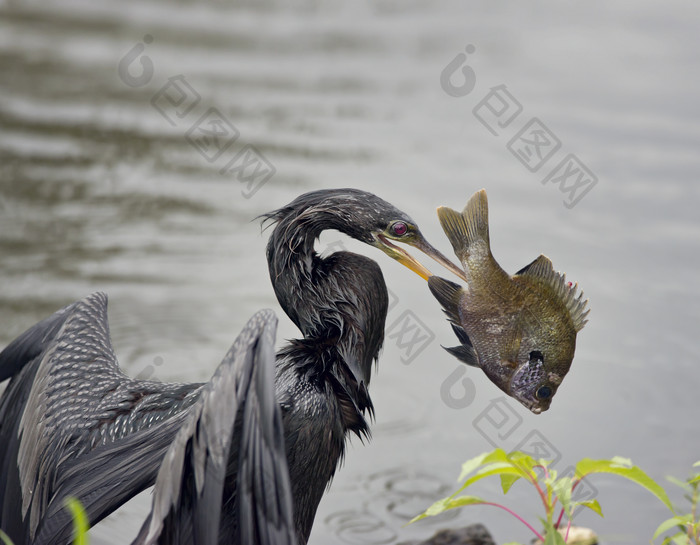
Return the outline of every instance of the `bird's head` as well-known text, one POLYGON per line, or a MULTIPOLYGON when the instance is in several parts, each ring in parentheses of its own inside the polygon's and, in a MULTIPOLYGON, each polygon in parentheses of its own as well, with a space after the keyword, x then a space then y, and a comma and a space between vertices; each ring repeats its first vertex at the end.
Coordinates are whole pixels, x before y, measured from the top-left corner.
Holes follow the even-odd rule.
POLYGON ((414 247, 462 278, 465 273, 430 244, 425 238, 412 218, 386 201, 369 192, 349 188, 312 191, 302 195, 285 207, 267 216, 268 218, 292 220, 288 227, 300 235, 298 242, 308 244, 310 236, 315 240, 324 229, 335 229, 363 242, 376 247, 426 280, 433 275, 430 271, 396 243, 401 243, 414 247), (272 214, 281 213, 276 217, 272 214))

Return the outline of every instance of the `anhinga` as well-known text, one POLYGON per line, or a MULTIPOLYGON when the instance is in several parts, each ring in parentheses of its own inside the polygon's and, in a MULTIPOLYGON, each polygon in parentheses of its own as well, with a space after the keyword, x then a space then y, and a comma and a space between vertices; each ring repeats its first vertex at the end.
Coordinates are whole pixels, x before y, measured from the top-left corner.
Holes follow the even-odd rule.
POLYGON ((368 391, 372 364, 382 347, 388 297, 381 269, 371 259, 349 252, 337 252, 323 259, 314 250, 314 243, 323 230, 333 229, 377 247, 427 280, 431 273, 393 242, 403 242, 419 249, 460 276, 462 271, 426 242, 411 218, 374 194, 352 189, 312 191, 264 217, 275 224, 267 248, 270 277, 280 305, 304 335, 277 353, 273 380, 260 367, 273 346, 274 318, 265 312, 253 318, 208 384, 170 384, 132 379, 121 372, 112 348, 108 330, 106 296, 97 293, 65 308, 25 332, 0 353, 0 382, 11 379, 0 400, 0 526, 17 544, 64 544, 71 539, 72 523, 63 502, 69 497, 79 498, 93 525, 153 483, 163 463, 154 494, 154 507, 135 543, 306 543, 320 499, 342 458, 347 434, 368 435, 365 413, 373 411, 368 391))

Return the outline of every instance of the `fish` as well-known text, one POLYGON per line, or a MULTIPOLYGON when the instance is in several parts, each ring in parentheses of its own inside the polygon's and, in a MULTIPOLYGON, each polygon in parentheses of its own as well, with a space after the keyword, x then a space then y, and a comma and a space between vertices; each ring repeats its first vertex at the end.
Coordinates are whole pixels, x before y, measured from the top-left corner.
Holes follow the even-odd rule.
POLYGON ((491 251, 489 235, 487 194, 483 188, 473 195, 461 213, 447 207, 438 207, 439 221, 464 269, 465 287, 435 275, 428 279, 429 288, 442 307, 459 341, 459 346, 444 348, 463 363, 480 368, 495 385, 537 415, 548 410, 553 398, 572 364, 578 332, 586 325, 589 310, 578 285, 567 281, 565 274, 555 271, 549 258, 542 254, 511 277, 496 261, 491 251))

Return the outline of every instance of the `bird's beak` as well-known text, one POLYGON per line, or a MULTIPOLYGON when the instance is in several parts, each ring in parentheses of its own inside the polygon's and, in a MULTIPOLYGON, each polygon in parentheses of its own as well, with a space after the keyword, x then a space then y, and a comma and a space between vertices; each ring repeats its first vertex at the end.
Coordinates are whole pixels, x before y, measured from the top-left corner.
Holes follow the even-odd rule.
MULTIPOLYGON (((387 238, 380 233, 375 236, 375 246, 382 250, 390 257, 396 260, 427 281, 433 274, 424 266, 403 249, 395 245, 387 238)), ((441 253, 420 236, 416 240, 406 241, 406 243, 418 249, 466 281, 466 277, 464 272, 450 261, 441 253)))
POLYGON ((456 265, 424 239, 421 235, 412 245, 432 259, 441 265, 466 282, 468 282, 465 272, 462 268, 456 265))

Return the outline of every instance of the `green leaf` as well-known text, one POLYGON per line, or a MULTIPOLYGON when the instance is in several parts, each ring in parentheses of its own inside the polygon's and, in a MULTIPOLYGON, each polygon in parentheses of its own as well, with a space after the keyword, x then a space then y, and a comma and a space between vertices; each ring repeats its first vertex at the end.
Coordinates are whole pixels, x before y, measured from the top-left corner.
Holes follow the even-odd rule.
POLYGON ((430 506, 421 514, 413 518, 409 523, 409 524, 430 516, 434 516, 441 513, 447 509, 447 502, 449 501, 449 497, 447 498, 443 498, 435 502, 430 506))
POLYGON ((687 545, 689 544, 687 535, 683 532, 679 532, 671 536, 667 537, 663 540, 662 545, 667 545, 671 543, 678 545, 687 545))
POLYGON ((75 536, 73 544, 76 545, 88 545, 88 540, 87 533, 89 528, 89 524, 87 516, 80 502, 74 498, 68 498, 65 503, 66 507, 68 507, 73 517, 75 536))
POLYGON ((548 465, 548 462, 544 462, 540 460, 536 460, 532 457, 520 451, 514 451, 508 454, 508 459, 511 463, 524 470, 529 472, 533 471, 535 466, 542 465, 548 465))
POLYGON ((687 482, 688 482, 688 485, 693 485, 700 482, 700 474, 697 474, 689 479, 687 482))
POLYGON ((545 537, 545 545, 567 545, 562 535, 558 531, 554 531, 549 533, 545 537))
POLYGON ((692 491, 692 487, 686 481, 682 481, 672 476, 667 476, 666 479, 670 482, 680 487, 687 492, 691 492, 692 491))
POLYGON ((692 515, 688 514, 687 515, 675 516, 668 519, 661 523, 657 528, 654 534, 652 539, 657 539, 660 535, 669 530, 678 526, 683 526, 693 522, 692 515))
POLYGON ((520 475, 504 473, 501 476, 501 484, 504 495, 508 493, 513 484, 521 478, 520 475))
POLYGON ((581 478, 594 473, 607 473, 619 475, 645 488, 654 495, 661 501, 673 512, 673 507, 664 489, 659 485, 637 466, 632 466, 628 459, 615 457, 611 460, 594 460, 587 458, 580 460, 576 466, 576 475, 581 478))
POLYGON ((455 494, 462 491, 476 482, 490 476, 507 474, 508 475, 516 475, 520 477, 526 476, 522 471, 508 462, 497 462, 485 466, 465 482, 459 490, 455 494))
POLYGON ((494 463, 510 463, 509 457, 503 449, 497 448, 490 452, 483 453, 463 463, 461 472, 458 481, 462 481, 471 473, 479 467, 482 466, 494 463))
POLYGON ((553 482, 552 489, 554 493, 558 498, 568 517, 571 518, 572 514, 571 499, 573 483, 573 479, 570 477, 563 477, 553 482))
POLYGON ((617 456, 614 456, 610 461, 615 465, 620 465, 618 466, 630 468, 633 467, 633 463, 632 463, 631 459, 617 456))
POLYGON ((13 545, 12 541, 6 533, 1 530, 0 531, 0 540, 6 545, 13 545))
POLYGON ((413 518, 409 523, 409 524, 430 516, 435 516, 440 514, 445 511, 458 507, 468 505, 484 503, 483 499, 473 496, 462 496, 457 498, 448 497, 437 501, 430 506, 425 512, 413 518))
POLYGON ((545 536, 544 545, 566 545, 563 537, 554 527, 550 522, 544 521, 544 526, 545 536))
POLYGON ((459 482, 463 481, 466 477, 468 475, 480 466, 482 465, 483 461, 490 453, 486 452, 468 460, 462 464, 461 473, 457 480, 459 482))
POLYGON ((694 463, 693 466, 694 467, 700 467, 700 461, 698 461, 694 463))
POLYGON ((590 509, 595 512, 600 516, 603 517, 602 509, 599 503, 595 498, 591 500, 581 501, 572 503, 572 508, 579 505, 590 509))
POLYGON ((469 505, 480 504, 486 503, 484 499, 474 496, 459 496, 461 497, 450 499, 448 505, 446 509, 452 509, 469 505))

